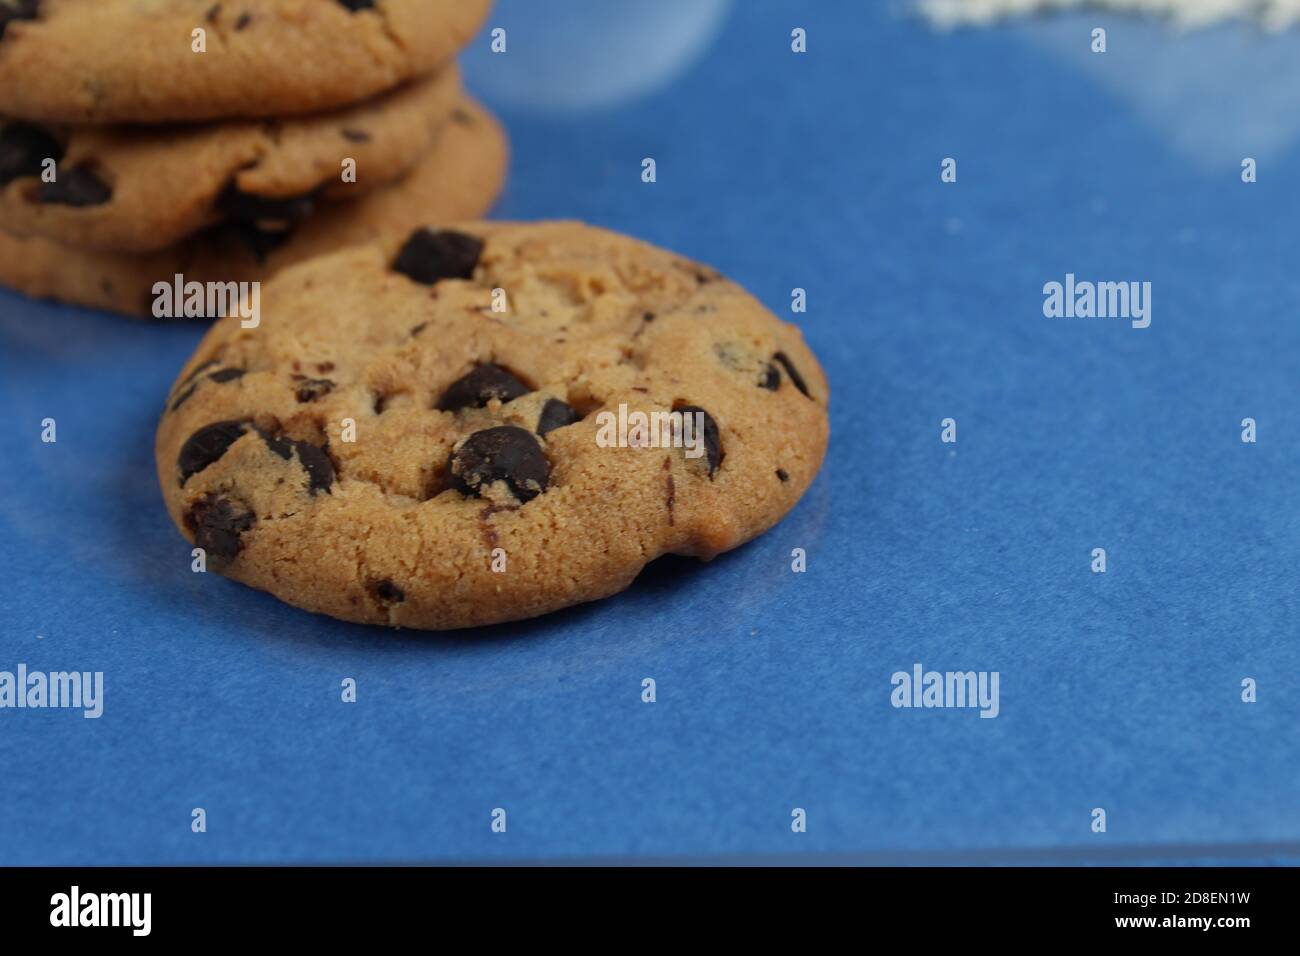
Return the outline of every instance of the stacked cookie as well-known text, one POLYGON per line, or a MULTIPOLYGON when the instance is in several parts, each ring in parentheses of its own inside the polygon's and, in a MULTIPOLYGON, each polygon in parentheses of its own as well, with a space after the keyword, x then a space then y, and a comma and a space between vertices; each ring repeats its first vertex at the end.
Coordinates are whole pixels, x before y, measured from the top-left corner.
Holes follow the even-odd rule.
POLYGON ((507 149, 504 133, 493 118, 463 92, 452 57, 480 27, 490 0, 0 0, 0 282, 30 294, 133 314, 157 314, 153 289, 158 282, 253 282, 324 251, 412 228, 420 222, 478 217, 492 204, 504 179, 507 149))

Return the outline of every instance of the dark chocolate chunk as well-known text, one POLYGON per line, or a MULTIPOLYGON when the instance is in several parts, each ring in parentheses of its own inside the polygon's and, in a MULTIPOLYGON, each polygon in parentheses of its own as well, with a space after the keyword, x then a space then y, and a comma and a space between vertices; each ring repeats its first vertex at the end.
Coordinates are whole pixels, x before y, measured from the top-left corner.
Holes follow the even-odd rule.
POLYGON ((466 495, 479 496, 483 488, 495 481, 504 480, 511 491, 521 502, 526 502, 546 490, 549 478, 549 463, 536 438, 524 429, 514 426, 498 426, 473 433, 451 457, 448 468, 452 487, 466 495))
POLYGON ((319 491, 329 492, 334 482, 335 473, 332 461, 324 448, 304 441, 294 442, 294 447, 297 452, 299 460, 309 476, 309 493, 314 496, 319 491))
POLYGON ((789 479, 789 475, 784 469, 778 468, 775 473, 779 480, 786 483, 789 479))
POLYGON ((309 492, 313 497, 319 490, 329 491, 334 481, 335 475, 333 464, 326 450, 307 441, 296 441, 258 428, 259 434, 272 452, 286 460, 291 459, 296 451, 299 462, 307 473, 309 478, 309 492))
POLYGON ((196 545, 204 549, 208 556, 224 560, 232 560, 242 549, 242 534, 253 526, 256 520, 255 515, 241 505, 227 498, 210 494, 192 505, 183 518, 187 527, 194 535, 196 545))
POLYGON ((642 316, 643 321, 648 322, 652 322, 656 317, 655 313, 650 311, 645 311, 642 316))
POLYGON ((576 410, 563 401, 553 398, 547 400, 541 412, 536 430, 538 435, 545 435, 551 431, 580 421, 581 417, 576 410))
MULTIPOLYGON (((678 405, 673 408, 684 416, 700 414, 703 420, 703 441, 708 467, 708 474, 712 479, 724 456, 719 430, 715 421, 709 413, 699 406, 689 405, 678 405)), ((699 442, 699 434, 696 428, 698 420, 692 417, 692 442, 699 442)))
POLYGON ((772 363, 767 363, 765 367, 759 382, 759 387, 774 391, 779 388, 781 378, 779 370, 772 363))
POLYGON ((258 428, 258 433, 271 451, 287 461, 292 457, 294 443, 289 439, 265 430, 258 428))
POLYGON ((241 31, 247 27, 252 22, 252 15, 246 12, 240 15, 236 21, 234 28, 236 32, 241 31))
POLYGON ((8 23, 17 20, 32 20, 37 19, 40 0, 3 0, 0 4, 0 38, 3 38, 8 23))
POLYGON ((372 585, 374 594, 380 602, 388 604, 402 603, 405 599, 404 591, 389 579, 383 579, 376 582, 372 585))
POLYGON ((451 384, 442 394, 435 405, 436 410, 455 411, 468 407, 483 408, 494 398, 504 403, 528 393, 531 389, 506 369, 493 363, 485 363, 477 366, 464 376, 451 384))
POLYGON ((802 377, 784 352, 779 351, 774 354, 773 358, 781 365, 797 389, 806 396, 811 397, 806 384, 802 377))
MULTIPOLYGON (((245 374, 245 370, 236 368, 229 368, 218 370, 208 375, 206 379, 220 384, 239 379, 245 374)), ((192 396, 201 382, 193 381, 175 400, 169 409, 174 412, 192 396)), ((199 369, 215 364, 215 360, 205 364, 199 369)), ((196 370, 187 380, 193 379, 197 375, 199 370, 196 370)))
POLYGON ((191 384, 182 392, 178 395, 170 407, 170 411, 174 412, 192 396, 198 386, 197 382, 191 384))
POLYGON ((180 384, 184 385, 198 378, 198 376, 206 370, 219 363, 219 359, 212 359, 201 363, 193 369, 190 373, 180 384))
POLYGON ((371 138, 369 133, 363 130, 345 128, 341 130, 342 136, 350 142, 359 143, 368 142, 371 138))
POLYGON ((327 394, 335 387, 335 383, 327 379, 305 379, 299 382, 295 394, 297 401, 301 403, 313 402, 327 394))
POLYGON ((374 7, 374 0, 339 0, 339 2, 349 10, 354 12, 365 9, 370 9, 374 7))
POLYGON ((77 167, 58 174, 57 181, 43 183, 37 194, 37 201, 44 204, 55 204, 76 207, 87 207, 101 205, 109 201, 112 195, 112 189, 96 176, 94 172, 86 167, 77 167))
POLYGON ((422 284, 431 285, 443 279, 471 279, 484 245, 483 240, 473 236, 452 231, 437 231, 421 228, 412 233, 400 251, 393 265, 394 270, 422 284))
POLYGON ((183 445, 178 456, 179 483, 183 486, 190 476, 201 471, 221 458, 236 441, 245 433, 245 422, 231 420, 210 424, 196 431, 183 445))
POLYGON ((270 253, 285 243, 291 235, 291 229, 268 230, 263 229, 251 223, 236 222, 223 224, 216 228, 219 234, 229 236, 249 251, 258 264, 263 264, 270 253))
POLYGON ((216 208, 223 217, 232 222, 249 223, 274 223, 293 224, 307 217, 314 208, 318 189, 306 194, 283 198, 270 198, 240 191, 233 180, 223 190, 216 200, 216 208))
MULTIPOLYGON (((0 186, 6 185, 15 179, 28 176, 38 176, 42 171, 42 165, 46 159, 62 160, 64 148, 60 142, 39 127, 25 123, 11 123, 0 129, 0 186)), ((0 4, 0 17, 5 8, 0 4)))

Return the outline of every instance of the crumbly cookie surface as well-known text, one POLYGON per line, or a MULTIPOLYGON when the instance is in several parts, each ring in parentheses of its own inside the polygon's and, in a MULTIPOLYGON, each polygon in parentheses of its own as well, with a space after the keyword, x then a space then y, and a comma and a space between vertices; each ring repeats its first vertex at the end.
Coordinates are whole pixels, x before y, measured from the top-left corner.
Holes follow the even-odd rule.
POLYGON ((649 560, 667 553, 711 557, 763 533, 793 506, 814 478, 828 443, 827 382, 796 327, 780 321, 744 290, 707 267, 624 236, 576 223, 462 223, 351 249, 293 267, 263 288, 261 326, 242 329, 237 318, 217 322, 187 365, 167 400, 156 442, 159 479, 172 520, 207 554, 208 567, 304 608, 353 621, 432 629, 457 628, 528 617, 622 591, 649 560), (645 435, 615 441, 606 425, 622 405, 626 414, 683 412, 704 425, 693 451, 645 435))
POLYGON ((6 0, 0 7, 0 115, 40 122, 95 123, 198 121, 237 117, 276 116, 314 112, 361 101, 435 69, 469 41, 486 16, 490 0, 6 0), (195 52, 195 30, 203 30, 205 52, 195 52))
POLYGON ((454 66, 434 76, 414 82, 371 101, 322 114, 258 122, 235 121, 201 126, 48 128, 19 121, 0 127, 0 229, 19 236, 36 235, 88 249, 131 253, 152 252, 174 244, 199 229, 221 221, 248 224, 280 222, 287 226, 309 214, 318 199, 351 199, 402 176, 426 153, 460 97, 459 73, 454 66), (58 177, 49 183, 40 175, 51 158, 58 177))
POLYGON ((485 213, 498 195, 505 177, 509 153, 504 132, 495 119, 472 99, 462 96, 437 134, 433 144, 405 177, 353 199, 318 203, 290 229, 271 232, 246 224, 211 229, 156 253, 137 255, 79 249, 41 237, 19 238, 0 231, 0 282, 34 296, 143 316, 151 315, 154 284, 180 275, 199 282, 262 281, 291 264, 353 243, 367 241, 393 232, 402 233, 425 221, 473 218, 485 213))

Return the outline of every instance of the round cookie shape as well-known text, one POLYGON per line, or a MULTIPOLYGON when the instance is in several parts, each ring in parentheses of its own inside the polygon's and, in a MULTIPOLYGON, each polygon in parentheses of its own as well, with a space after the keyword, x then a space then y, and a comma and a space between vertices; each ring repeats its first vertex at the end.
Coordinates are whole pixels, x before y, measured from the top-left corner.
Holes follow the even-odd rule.
MULTIPOLYGON (((278 230, 268 230, 255 223, 237 223, 210 229, 152 254, 131 254, 80 249, 41 237, 17 237, 0 230, 0 282, 30 295, 145 317, 152 315, 155 283, 172 283, 177 274, 201 283, 263 281, 287 266, 353 243, 369 241, 392 232, 402 232, 432 218, 453 220, 481 216, 491 207, 504 182, 509 152, 503 129, 488 112, 470 98, 463 96, 439 131, 432 146, 405 177, 350 200, 314 203, 307 217, 278 230)), ((0 144, 0 169, 4 164, 4 150, 0 144)))
POLYGON ((284 271, 262 288, 262 324, 252 329, 226 318, 212 327, 170 393, 155 442, 158 474, 169 513, 183 533, 207 552, 208 567, 301 607, 351 621, 430 629, 460 628, 524 618, 617 593, 651 560, 667 552, 709 559, 764 532, 792 508, 819 470, 828 441, 828 383, 796 327, 780 321, 748 293, 705 266, 619 234, 573 222, 467 223, 427 229, 314 259, 284 271), (303 393, 307 380, 328 383, 303 393))
POLYGON ((8 0, 0 9, 0 115, 40 122, 95 123, 189 122, 318 112, 363 100, 436 69, 467 43, 484 21, 491 0, 8 0))
POLYGON ((291 224, 308 215, 319 199, 352 199, 407 173, 430 147, 460 98, 459 73, 455 66, 364 103, 323 114, 260 122, 235 121, 203 126, 123 127, 50 129, 21 121, 0 127, 0 228, 16 236, 41 236, 89 250, 143 253, 163 249, 216 222, 291 224), (56 160, 57 180, 44 182, 41 169, 48 159, 56 160))

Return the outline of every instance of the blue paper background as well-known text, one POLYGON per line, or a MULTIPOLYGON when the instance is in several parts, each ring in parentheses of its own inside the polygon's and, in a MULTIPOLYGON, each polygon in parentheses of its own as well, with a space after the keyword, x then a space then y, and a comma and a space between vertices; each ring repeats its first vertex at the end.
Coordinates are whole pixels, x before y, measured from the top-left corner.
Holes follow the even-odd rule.
MULTIPOLYGON (((1297 40, 1233 26, 1182 37, 1145 21, 1085 15, 944 36, 882 4, 745 2, 726 10, 700 56, 681 55, 657 88, 618 103, 530 102, 526 91, 565 81, 575 49, 606 50, 593 69, 636 68, 636 41, 661 67, 678 7, 640 4, 631 55, 611 40, 618 20, 587 21, 592 6, 517 2, 500 3, 489 24, 508 28, 510 52, 494 58, 478 40, 466 76, 510 125, 516 159, 499 218, 575 217, 630 232, 715 265, 802 328, 832 381, 832 444, 823 472, 797 509, 768 535, 710 564, 671 558, 652 566, 629 592, 601 604, 473 634, 392 633, 312 616, 216 576, 190 573, 188 546, 166 518, 153 472, 152 434, 165 393, 203 328, 146 324, 0 294, 0 669, 104 670, 106 713, 97 721, 66 711, 0 710, 0 864, 468 860, 1283 861, 1300 859, 1300 786, 1296 570, 1300 562, 1300 332, 1294 227, 1300 216, 1286 74, 1253 87, 1251 69, 1297 62, 1297 40), (890 707, 890 674, 918 662, 929 668, 1001 672, 1001 716, 890 707), (1065 275, 1153 282, 1153 324, 1043 318, 1041 286, 1065 275), (1108 26, 1110 53, 1087 53, 1088 29, 1108 26), (1240 182, 1240 156, 1260 159, 1259 183, 1240 182), (789 316, 792 287, 808 289, 808 314, 789 316), (342 677, 358 679, 359 703, 338 702, 342 677), (1107 548, 1109 573, 1089 573, 1091 548, 1107 548), (790 53, 791 27, 808 29, 808 54, 790 53), (939 183, 942 157, 958 158, 958 183, 939 183), (939 443, 940 420, 958 420, 958 445, 939 443), (808 549, 808 573, 790 573, 791 548, 808 549), (1109 832, 1090 833, 1091 808, 1108 810, 1109 832), (508 833, 489 832, 492 808, 508 809, 508 833), (1259 421, 1258 444, 1239 441, 1244 416, 1259 421), (208 833, 190 832, 190 808, 207 809, 208 833), (658 183, 640 183, 642 157, 657 159, 658 183), (1259 703, 1239 701, 1245 676, 1259 681, 1259 703), (58 420, 58 443, 40 443, 42 418, 58 420), (791 808, 808 810, 808 833, 791 833, 791 808), (645 676, 657 679, 658 703, 639 700, 645 676), (545 21, 562 21, 566 40, 544 37, 545 21)), ((568 75, 578 94, 600 87, 568 75)))

